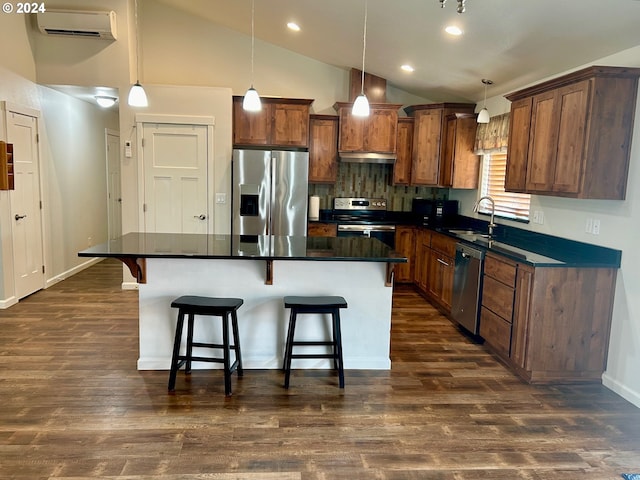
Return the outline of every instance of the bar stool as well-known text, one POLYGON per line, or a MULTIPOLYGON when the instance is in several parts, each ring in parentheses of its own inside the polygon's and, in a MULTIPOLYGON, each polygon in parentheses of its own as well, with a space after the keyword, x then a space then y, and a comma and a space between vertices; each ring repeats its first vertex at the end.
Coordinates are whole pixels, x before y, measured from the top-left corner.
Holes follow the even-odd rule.
POLYGON ((243 376, 243 372, 236 310, 243 304, 243 299, 233 298, 223 298, 192 296, 181 296, 171 303, 171 308, 178 308, 178 314, 168 387, 169 392, 174 392, 177 372, 181 366, 185 363, 185 374, 191 373, 192 361, 210 362, 223 364, 225 386, 225 396, 231 395, 231 374, 236 370, 239 378, 243 376), (222 318, 222 344, 193 342, 194 319, 195 315, 204 316, 216 316, 222 318), (211 357, 193 356, 192 351, 193 347, 202 347, 223 350, 223 357, 211 357), (188 316, 187 329, 187 341, 185 355, 179 355, 185 316, 188 316), (229 317, 231 317, 231 322, 234 344, 229 343, 229 317), (235 351, 235 358, 233 363, 230 362, 230 350, 235 351))
POLYGON ((338 372, 340 388, 344 388, 344 377, 343 354, 341 338, 340 309, 347 308, 347 301, 342 296, 284 296, 284 308, 290 308, 290 317, 284 355, 283 368, 285 375, 284 387, 289 388, 291 368, 291 360, 295 358, 330 358, 334 360, 334 367, 338 372), (297 318, 299 314, 331 314, 332 322, 332 339, 315 341, 294 341, 297 318), (331 346, 331 353, 305 353, 293 354, 293 346, 331 346))

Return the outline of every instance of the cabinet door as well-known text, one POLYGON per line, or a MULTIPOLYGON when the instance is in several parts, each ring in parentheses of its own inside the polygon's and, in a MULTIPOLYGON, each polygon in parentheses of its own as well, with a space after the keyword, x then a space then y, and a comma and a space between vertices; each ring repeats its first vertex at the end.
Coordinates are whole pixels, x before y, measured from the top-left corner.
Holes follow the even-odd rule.
POLYGON ((529 327, 531 299, 531 290, 533 285, 534 269, 522 265, 518 265, 516 280, 515 296, 513 314, 513 331, 511 343, 511 358, 518 367, 529 370, 528 350, 529 336, 529 327))
POLYGON ((398 115, 396 110, 372 108, 368 123, 365 130, 364 145, 366 151, 378 153, 396 153, 397 129, 397 125, 398 115))
POLYGON ((415 117, 414 130, 414 142, 412 155, 413 159, 412 163, 411 182, 414 185, 437 185, 439 181, 439 170, 443 113, 442 109, 435 109, 417 112, 415 117))
POLYGON ((309 118, 309 106, 301 104, 287 104, 275 103, 271 105, 272 111, 273 123, 271 139, 271 144, 279 146, 308 147, 309 118))
POLYGON ((532 102, 531 129, 528 156, 529 162, 527 168, 526 185, 528 191, 550 192, 552 189, 555 165, 555 153, 557 142, 557 117, 554 113, 556 102, 555 90, 534 96, 532 102))
POLYGON ((365 129, 368 117, 364 117, 352 116, 350 108, 340 108, 340 122, 339 145, 339 151, 344 152, 358 152, 364 151, 365 137, 365 129))
POLYGON ((398 120, 397 143, 397 156, 396 161, 393 167, 393 185, 408 185, 410 181, 411 167, 411 159, 413 140, 414 118, 404 117, 398 120))
POLYGON ((432 249, 430 253, 428 264, 428 272, 427 293, 436 301, 448 310, 451 308, 454 273, 454 261, 452 258, 442 254, 432 249))
POLYGON ((442 157, 440 167, 440 186, 451 187, 453 183, 453 167, 455 151, 456 137, 456 130, 457 120, 454 114, 446 118, 444 132, 444 146, 442 152, 442 157))
POLYGON ((584 161, 585 138, 587 125, 587 115, 590 84, 588 80, 558 89, 556 103, 559 117, 558 124, 557 146, 552 191, 577 194, 580 190, 584 161))
POLYGON ((309 159, 309 183, 336 183, 338 167, 337 149, 338 127, 338 117, 316 117, 312 116, 310 120, 309 159))
POLYGON ((519 192, 524 192, 526 188, 526 181, 530 131, 532 103, 532 97, 519 100, 513 102, 511 106, 509 134, 505 181, 505 190, 519 192))
POLYGON ((395 249, 408 259, 408 263, 400 263, 395 265, 395 280, 398 282, 412 282, 414 277, 415 249, 415 229, 412 227, 404 227, 400 226, 396 228, 395 239, 395 249))
POLYGON ((242 99, 236 100, 234 97, 233 108, 233 145, 269 145, 271 132, 271 109, 269 104, 263 104, 262 110, 257 112, 248 112, 243 110, 242 105, 242 99))

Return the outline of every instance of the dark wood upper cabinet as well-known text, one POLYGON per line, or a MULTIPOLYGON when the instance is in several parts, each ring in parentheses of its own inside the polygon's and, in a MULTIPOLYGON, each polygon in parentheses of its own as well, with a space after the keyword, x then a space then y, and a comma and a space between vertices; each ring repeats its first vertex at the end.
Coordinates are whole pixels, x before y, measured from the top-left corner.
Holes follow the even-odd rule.
POLYGON ((440 103, 409 106, 405 108, 405 112, 414 119, 411 177, 410 185, 439 186, 461 188, 476 188, 479 159, 473 152, 477 125, 475 123, 474 104, 440 103))
POLYGON ((632 68, 593 66, 505 96, 512 102, 505 188, 510 191, 579 198, 606 199, 625 199, 630 150, 640 69, 632 68))
POLYGON ((409 185, 411 177, 411 168, 413 141, 414 119, 410 117, 400 117, 398 120, 396 157, 396 161, 393 168, 393 176, 392 181, 393 185, 409 185))
POLYGON ((262 104, 262 110, 258 112, 247 112, 242 109, 243 96, 233 96, 233 147, 252 146, 277 147, 292 147, 307 148, 309 144, 309 109, 313 100, 305 99, 261 98, 262 104))
POLYGON ((338 138, 339 123, 338 116, 328 115, 310 115, 309 153, 309 183, 333 183, 337 180, 338 162, 337 144, 338 138))
POLYGON ((367 153, 396 154, 398 116, 399 104, 378 104, 370 103, 370 115, 366 117, 359 117, 351 115, 352 103, 337 102, 333 108, 338 112, 340 124, 338 147, 339 152, 350 153, 367 153))

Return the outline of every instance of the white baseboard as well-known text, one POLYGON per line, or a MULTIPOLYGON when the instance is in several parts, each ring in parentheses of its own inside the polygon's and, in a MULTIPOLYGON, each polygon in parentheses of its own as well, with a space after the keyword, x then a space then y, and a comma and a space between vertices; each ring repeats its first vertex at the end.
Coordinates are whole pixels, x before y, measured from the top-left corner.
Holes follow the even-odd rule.
POLYGON ((603 385, 634 405, 640 408, 640 392, 635 391, 622 384, 616 380, 607 375, 606 371, 602 377, 603 385))
POLYGON ((139 290, 139 284, 136 282, 122 282, 121 286, 122 290, 139 290))
POLYGON ((90 258, 81 264, 72 268, 45 281, 45 289, 50 287, 90 267, 98 263, 104 259, 100 258, 90 258))
POLYGON ((0 300, 0 309, 6 309, 18 303, 18 299, 14 296, 12 296, 8 298, 3 300, 0 300))

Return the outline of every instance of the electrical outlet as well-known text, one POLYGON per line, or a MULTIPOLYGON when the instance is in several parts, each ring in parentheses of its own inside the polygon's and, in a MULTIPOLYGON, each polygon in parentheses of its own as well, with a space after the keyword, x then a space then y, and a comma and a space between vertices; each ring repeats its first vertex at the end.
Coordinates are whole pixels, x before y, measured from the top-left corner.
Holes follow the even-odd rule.
POLYGON ((586 221, 585 228, 585 232, 590 234, 593 233, 593 219, 591 218, 587 218, 586 221))
POLYGON ((544 224, 544 215, 543 211, 538 211, 538 223, 540 224, 544 224))
POLYGON ((592 232, 594 235, 599 235, 600 231, 600 220, 598 219, 594 219, 593 221, 593 225, 592 232))
POLYGON ((216 193, 216 203, 219 204, 225 204, 226 202, 226 194, 224 193, 216 193))
POLYGON ((92 238, 93 237, 89 236, 87 242, 88 247, 91 247, 93 245, 92 238))
POLYGON ((533 212, 533 223, 538 224, 539 222, 539 214, 540 212, 536 210, 536 211, 533 212))

